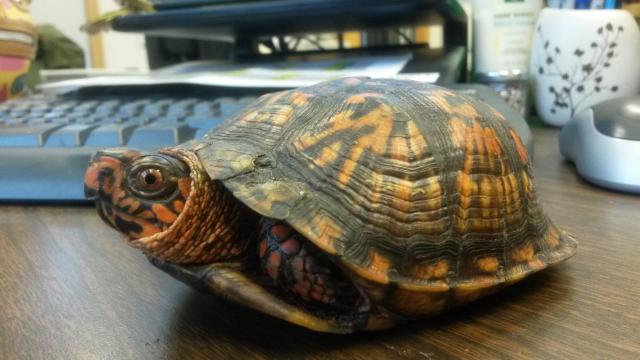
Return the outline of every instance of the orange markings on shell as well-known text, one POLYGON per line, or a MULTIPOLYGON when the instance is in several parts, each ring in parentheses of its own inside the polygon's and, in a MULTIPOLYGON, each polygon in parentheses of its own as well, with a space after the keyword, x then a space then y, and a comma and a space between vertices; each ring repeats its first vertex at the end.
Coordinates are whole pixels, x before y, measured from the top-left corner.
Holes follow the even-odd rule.
POLYGON ((391 264, 388 258, 378 253, 375 249, 371 248, 369 251, 369 262, 368 269, 369 273, 374 274, 378 274, 386 278, 387 272, 391 266, 391 264))
POLYGON ((476 263, 478 268, 481 272, 488 273, 493 273, 497 271, 499 267, 499 262, 497 258, 495 257, 484 257, 476 260, 476 263))
POLYGON ((307 104, 310 98, 312 98, 312 96, 313 95, 300 92, 293 92, 290 99, 291 103, 297 106, 301 106, 307 104))
POLYGON ((366 100, 366 98, 370 97, 379 98, 383 98, 384 96, 383 94, 375 93, 362 93, 354 95, 353 95, 348 98, 344 101, 348 104, 363 104, 366 100))
POLYGON ((459 116, 461 115, 465 117, 475 119, 479 117, 479 115, 476 109, 472 104, 468 103, 464 103, 453 107, 452 110, 453 113, 459 116))
POLYGON ((309 233, 304 235, 308 238, 312 238, 316 239, 315 244, 325 251, 331 254, 337 253, 334 247, 335 240, 341 237, 343 229, 340 225, 334 222, 331 218, 321 215, 315 215, 311 221, 311 225, 308 229, 309 233))
POLYGON ((292 117, 294 113, 294 109, 290 106, 284 105, 286 106, 281 106, 276 109, 272 109, 276 111, 265 112, 260 120, 263 122, 268 122, 272 127, 275 126, 280 127, 288 122, 292 117))
POLYGON ((405 149, 406 153, 405 158, 409 158, 409 152, 412 151, 415 155, 418 160, 423 159, 429 152, 428 145, 424 136, 419 130, 414 121, 408 123, 407 129, 409 138, 408 143, 409 149, 405 149))
POLYGON ((485 127, 484 129, 483 127, 485 140, 487 144, 488 153, 495 156, 500 156, 503 152, 502 144, 500 140, 497 136, 495 132, 492 128, 485 127))
POLYGON ((560 243, 559 232, 553 227, 552 226, 547 237, 547 242, 550 248, 556 248, 560 243))
POLYGON ((536 271, 545 268, 546 265, 545 262, 540 259, 536 257, 528 261, 527 265, 534 271, 536 271))
POLYGON ((510 129, 510 134, 516 146, 516 148, 518 155, 520 159, 524 164, 528 163, 528 155, 527 151, 520 138, 515 131, 516 130, 510 129))
POLYGON ((414 316, 425 317, 442 312, 446 307, 449 301, 448 286, 441 281, 440 287, 434 284, 433 290, 429 292, 398 289, 392 293, 388 301, 393 309, 403 315, 412 317, 414 316))
POLYGON ((458 148, 462 148, 465 144, 467 131, 467 127, 464 121, 456 117, 454 117, 450 120, 449 124, 452 140, 453 145, 458 148))
POLYGON ((390 143, 388 145, 388 153, 392 159, 406 162, 410 161, 409 154, 410 156, 407 146, 407 140, 403 138, 396 137, 391 139, 390 143))
POLYGON ((393 124, 392 117, 393 110, 386 104, 380 104, 379 106, 360 118, 352 120, 353 110, 349 110, 341 112, 335 115, 328 121, 329 127, 316 135, 302 135, 295 144, 297 150, 303 152, 310 147, 327 138, 335 136, 335 134, 346 131, 352 131, 356 132, 364 127, 373 129, 373 130, 359 137, 353 145, 348 159, 346 159, 339 175, 338 180, 343 186, 347 184, 351 178, 353 172, 358 165, 360 158, 366 149, 370 149, 374 154, 383 155, 387 147, 388 138, 391 133, 393 124))
POLYGON ((528 244, 526 245, 521 247, 514 250, 512 254, 512 259, 515 261, 520 263, 525 262, 531 261, 534 255, 534 248, 532 244, 528 244))
POLYGON ((427 101, 435 104, 439 108, 447 112, 448 113, 452 113, 452 107, 446 99, 447 95, 448 97, 454 94, 444 89, 437 89, 439 90, 425 91, 421 92, 425 97, 427 101))
POLYGON ((449 270, 449 266, 447 260, 441 260, 435 263, 423 263, 415 264, 411 269, 410 273, 417 279, 429 280, 436 279, 443 279, 447 274, 449 270))
POLYGON ((289 91, 281 91, 279 92, 273 93, 265 95, 264 94, 265 101, 266 99, 265 104, 270 105, 268 104, 272 104, 276 102, 283 97, 289 94, 289 91))
POLYGON ((336 141, 329 146, 322 149, 321 156, 314 160, 314 162, 317 166, 324 167, 332 163, 337 159, 343 144, 336 141))

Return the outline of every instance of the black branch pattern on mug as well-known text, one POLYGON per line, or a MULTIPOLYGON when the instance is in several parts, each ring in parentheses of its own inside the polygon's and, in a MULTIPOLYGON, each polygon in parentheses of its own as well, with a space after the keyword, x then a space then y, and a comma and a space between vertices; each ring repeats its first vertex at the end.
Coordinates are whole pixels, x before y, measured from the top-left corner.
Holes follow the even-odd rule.
POLYGON ((573 117, 583 102, 594 94, 606 91, 617 92, 619 87, 614 84, 606 84, 603 73, 605 69, 612 66, 612 60, 618 56, 618 37, 625 29, 621 26, 614 27, 612 23, 608 23, 597 29, 597 37, 587 46, 573 49, 572 55, 575 59, 574 64, 561 64, 558 58, 566 50, 552 45, 549 40, 544 37, 540 25, 536 30, 541 39, 545 59, 543 64, 536 64, 539 75, 556 77, 561 80, 556 86, 550 85, 548 91, 555 97, 550 110, 554 115, 557 111, 568 109, 573 117))

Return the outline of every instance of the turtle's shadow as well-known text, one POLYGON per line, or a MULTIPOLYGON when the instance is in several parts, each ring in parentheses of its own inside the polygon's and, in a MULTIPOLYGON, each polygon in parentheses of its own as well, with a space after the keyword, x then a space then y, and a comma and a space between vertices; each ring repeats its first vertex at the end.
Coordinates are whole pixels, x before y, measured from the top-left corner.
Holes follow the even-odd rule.
MULTIPOLYGON (((317 353, 329 354, 334 351, 351 347, 361 347, 368 344, 389 344, 400 345, 416 336, 427 338, 431 332, 463 322, 468 322, 479 317, 490 318, 500 312, 509 304, 526 304, 535 295, 545 291, 545 287, 551 284, 562 291, 550 291, 544 297, 544 306, 534 308, 538 313, 553 312, 555 308, 573 295, 573 278, 566 267, 558 266, 534 275, 528 279, 472 304, 431 319, 420 320, 384 331, 339 335, 314 332, 255 311, 194 291, 188 292, 183 302, 177 305, 173 321, 167 332, 165 356, 170 359, 202 356, 209 357, 213 354, 217 354, 229 356, 230 354, 259 355, 269 358, 295 357, 317 353)), ((518 314, 511 311, 509 314, 512 320, 524 326, 535 318, 529 313, 518 314)))

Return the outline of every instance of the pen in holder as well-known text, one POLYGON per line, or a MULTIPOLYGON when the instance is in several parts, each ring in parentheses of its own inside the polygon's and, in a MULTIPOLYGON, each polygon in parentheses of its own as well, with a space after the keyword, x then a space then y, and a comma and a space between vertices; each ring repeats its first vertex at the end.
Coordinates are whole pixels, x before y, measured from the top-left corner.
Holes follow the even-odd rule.
POLYGON ((556 126, 562 126, 580 111, 596 103, 612 98, 635 94, 640 91, 640 31, 633 17, 626 10, 571 10, 544 8, 540 14, 534 31, 530 64, 530 71, 533 97, 538 115, 545 123, 556 126))

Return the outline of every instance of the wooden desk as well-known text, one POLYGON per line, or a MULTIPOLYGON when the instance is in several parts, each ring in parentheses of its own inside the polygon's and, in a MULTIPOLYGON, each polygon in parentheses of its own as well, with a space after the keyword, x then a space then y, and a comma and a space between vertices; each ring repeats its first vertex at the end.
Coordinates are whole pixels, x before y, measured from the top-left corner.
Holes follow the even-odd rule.
POLYGON ((580 243, 577 255, 564 264, 536 275, 528 280, 494 296, 449 314, 382 332, 343 336, 315 333, 194 291, 151 266, 139 252, 121 243, 114 232, 102 224, 91 207, 0 205, 0 358, 121 359, 198 358, 221 359, 269 358, 352 359, 392 358, 434 359, 455 357, 474 358, 640 358, 640 197, 601 190, 578 179, 572 167, 563 161, 557 149, 557 130, 535 129, 536 146, 535 163, 538 189, 546 210, 558 225, 574 234, 580 243))

